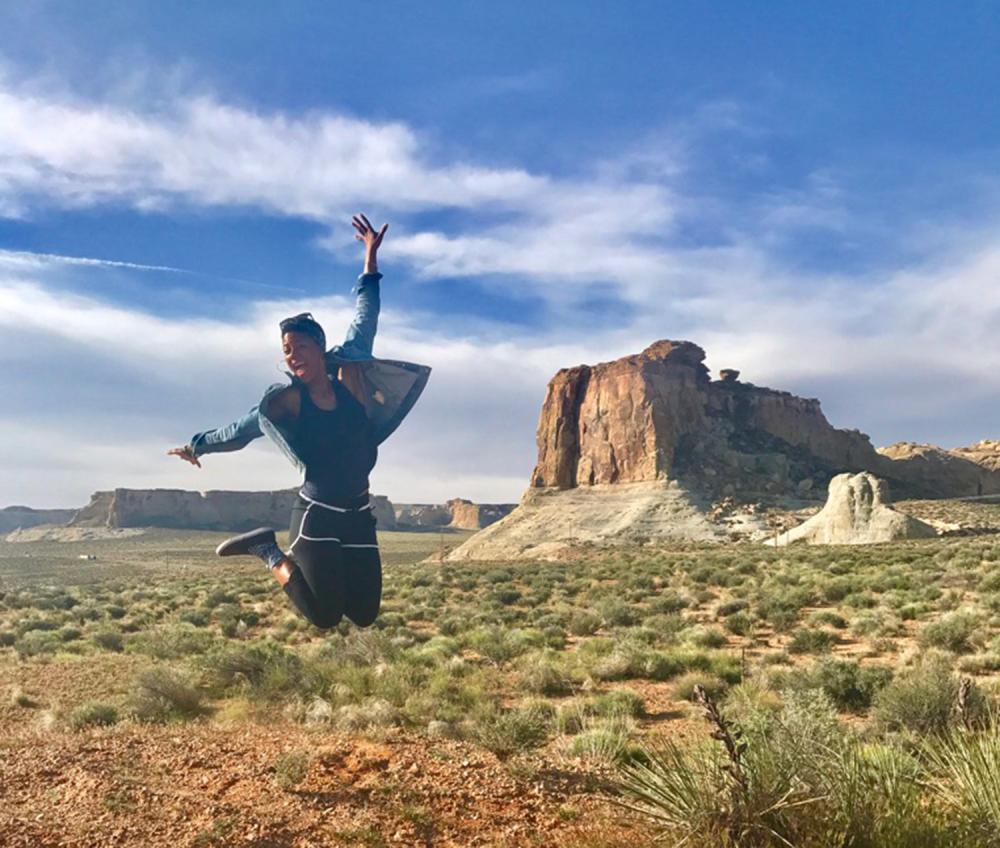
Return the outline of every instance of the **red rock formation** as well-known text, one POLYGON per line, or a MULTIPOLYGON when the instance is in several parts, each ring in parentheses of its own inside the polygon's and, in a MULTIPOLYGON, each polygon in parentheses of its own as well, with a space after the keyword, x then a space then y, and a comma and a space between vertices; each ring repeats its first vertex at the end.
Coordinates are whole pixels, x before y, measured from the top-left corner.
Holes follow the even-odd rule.
POLYGON ((476 530, 484 528, 498 521, 513 510, 515 505, 511 504, 478 504, 465 499, 457 498, 448 501, 447 506, 451 514, 450 526, 454 528, 476 530))
POLYGON ((560 370, 549 384, 537 431, 539 455, 533 478, 535 486, 569 488, 579 485, 650 481, 663 478, 671 465, 674 447, 681 435, 704 426, 703 392, 709 381, 702 349, 689 342, 660 341, 638 354, 607 363, 560 370))
POLYGON ((532 479, 532 487, 565 489, 602 484, 645 482, 679 477, 712 492, 756 496, 817 490, 836 473, 870 471, 888 479, 895 494, 923 497, 949 497, 1000 492, 1000 448, 993 442, 950 453, 941 450, 934 461, 889 448, 881 455, 862 432, 833 428, 822 413, 819 401, 738 381, 730 368, 719 381, 710 381, 702 349, 691 342, 661 340, 639 354, 592 366, 584 365, 559 371, 549 383, 537 430, 538 460, 532 479))

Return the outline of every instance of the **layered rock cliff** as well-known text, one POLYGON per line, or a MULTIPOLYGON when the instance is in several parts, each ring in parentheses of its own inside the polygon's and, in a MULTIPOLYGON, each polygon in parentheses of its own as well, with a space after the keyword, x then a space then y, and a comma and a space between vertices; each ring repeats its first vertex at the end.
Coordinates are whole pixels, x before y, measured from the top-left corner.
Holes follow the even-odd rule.
MULTIPOLYGON (((109 527, 113 528, 152 527, 230 531, 248 530, 260 526, 287 527, 292 507, 296 498, 296 490, 260 491, 197 491, 166 489, 143 490, 119 488, 111 491, 101 491, 93 493, 89 504, 75 513, 69 524, 78 527, 109 527)), ((395 514, 391 503, 383 496, 373 496, 373 508, 379 528, 386 530, 395 529, 395 514)))
POLYGON ((537 430, 538 460, 531 483, 535 488, 559 488, 678 479, 707 494, 759 498, 787 494, 818 496, 832 477, 839 472, 870 471, 888 479, 895 494, 917 497, 958 497, 1000 492, 1000 452, 991 441, 960 451, 939 451, 936 458, 888 448, 879 453, 860 431, 834 428, 825 418, 819 401, 738 381, 739 372, 728 368, 719 380, 710 380, 703 350, 692 342, 663 340, 637 354, 606 363, 560 370, 549 383, 537 430))

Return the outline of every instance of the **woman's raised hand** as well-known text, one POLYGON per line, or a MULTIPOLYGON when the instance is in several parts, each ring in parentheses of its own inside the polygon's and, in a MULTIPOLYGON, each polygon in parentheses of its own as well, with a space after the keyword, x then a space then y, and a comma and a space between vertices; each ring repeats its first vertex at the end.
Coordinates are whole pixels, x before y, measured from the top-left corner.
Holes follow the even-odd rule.
POLYGON ((356 231, 356 239, 366 245, 364 273, 377 273, 377 251, 381 244, 389 224, 384 224, 378 232, 362 212, 352 217, 352 224, 356 231))
POLYGON ((189 444, 188 446, 168 450, 167 455, 174 455, 179 457, 183 460, 200 468, 202 467, 198 458, 194 453, 189 444))

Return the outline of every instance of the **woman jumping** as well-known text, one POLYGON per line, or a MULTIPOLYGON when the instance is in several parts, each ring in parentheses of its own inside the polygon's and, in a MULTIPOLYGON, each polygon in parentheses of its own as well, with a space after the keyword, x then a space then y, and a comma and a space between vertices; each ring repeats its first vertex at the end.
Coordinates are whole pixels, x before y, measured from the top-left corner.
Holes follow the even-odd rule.
POLYGON ((356 313, 343 344, 326 350, 325 333, 309 312, 297 315, 280 322, 282 349, 292 382, 272 385, 249 413, 229 426, 196 434, 187 446, 167 452, 199 467, 203 454, 238 450, 266 433, 304 474, 304 481, 292 511, 287 554, 278 547, 273 528, 262 528, 230 538, 217 548, 218 556, 254 555, 264 560, 294 605, 315 625, 323 629, 336 626, 345 615, 362 628, 375 622, 381 601, 381 566, 369 493, 369 474, 376 462, 378 445, 394 431, 421 394, 431 370, 425 366, 373 358, 372 352, 380 305, 377 253, 388 226, 376 231, 362 213, 352 219, 357 239, 365 244, 364 268, 357 287, 356 313))

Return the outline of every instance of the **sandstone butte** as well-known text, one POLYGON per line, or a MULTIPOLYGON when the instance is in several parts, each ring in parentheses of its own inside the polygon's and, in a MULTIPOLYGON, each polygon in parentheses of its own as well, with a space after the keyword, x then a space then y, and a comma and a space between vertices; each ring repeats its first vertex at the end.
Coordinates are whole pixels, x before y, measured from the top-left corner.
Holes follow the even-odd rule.
POLYGON ((606 363, 559 370, 548 386, 537 429, 538 458, 531 482, 532 487, 568 489, 573 487, 680 479, 707 493, 760 497, 790 493, 821 492, 835 473, 869 471, 889 480, 894 496, 937 498, 1000 494, 1000 442, 982 442, 968 448, 952 450, 902 443, 878 451, 861 431, 834 428, 825 418, 819 401, 738 381, 738 371, 724 371, 724 379, 711 381, 702 348, 690 342, 661 340, 637 354, 606 363))
POLYGON ((560 556, 565 549, 581 543, 678 539, 705 541, 773 536, 757 504, 794 510, 818 502, 837 474, 868 472, 888 481, 888 488, 879 488, 879 499, 963 497, 1000 494, 1000 443, 987 441, 956 450, 904 443, 877 450, 862 431, 832 427, 824 415, 819 401, 740 381, 740 372, 730 367, 711 380, 702 348, 689 341, 659 340, 640 353, 610 362, 562 369, 549 381, 537 428, 538 460, 521 503, 511 514, 481 531, 450 553, 449 560, 560 556), (712 504, 728 502, 749 506, 720 521, 712 504))

